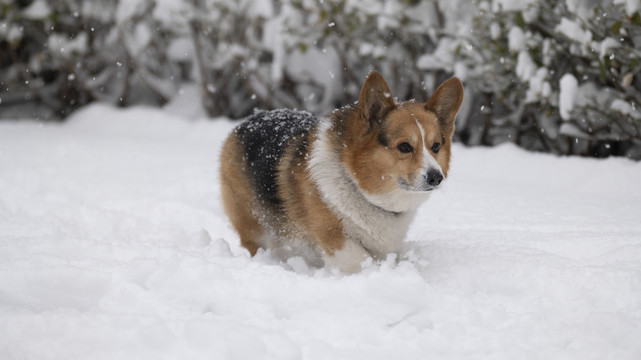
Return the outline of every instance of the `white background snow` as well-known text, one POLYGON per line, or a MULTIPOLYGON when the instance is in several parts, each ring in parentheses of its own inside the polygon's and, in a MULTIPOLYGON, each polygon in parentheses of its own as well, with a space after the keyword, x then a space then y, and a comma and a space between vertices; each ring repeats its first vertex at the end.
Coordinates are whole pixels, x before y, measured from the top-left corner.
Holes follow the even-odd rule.
POLYGON ((220 203, 217 160, 222 141, 234 125, 226 120, 207 121, 200 115, 194 97, 160 110, 141 108, 120 110, 97 104, 79 111, 64 125, 18 122, 0 122, 0 359, 20 359, 583 359, 641 359, 641 164, 620 158, 597 160, 528 153, 509 145, 491 149, 454 146, 452 170, 444 188, 422 207, 408 236, 406 251, 398 263, 393 260, 368 265, 361 274, 346 276, 327 269, 308 268, 300 258, 283 263, 266 253, 250 258, 228 223, 220 203))

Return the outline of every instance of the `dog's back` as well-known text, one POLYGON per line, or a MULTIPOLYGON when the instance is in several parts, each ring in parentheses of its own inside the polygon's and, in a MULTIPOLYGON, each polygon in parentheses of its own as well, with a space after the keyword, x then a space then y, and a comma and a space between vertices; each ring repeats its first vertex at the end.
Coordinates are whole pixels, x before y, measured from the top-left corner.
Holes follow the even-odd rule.
POLYGON ((288 193, 284 197, 280 184, 283 180, 279 178, 279 169, 292 167, 305 161, 309 135, 318 123, 318 118, 308 112, 281 109, 270 111, 257 111, 237 127, 225 143, 222 154, 221 163, 222 196, 225 209, 241 236, 241 242, 253 255, 257 249, 257 239, 265 236, 263 227, 268 227, 271 233, 284 233, 287 229, 285 224, 288 193))

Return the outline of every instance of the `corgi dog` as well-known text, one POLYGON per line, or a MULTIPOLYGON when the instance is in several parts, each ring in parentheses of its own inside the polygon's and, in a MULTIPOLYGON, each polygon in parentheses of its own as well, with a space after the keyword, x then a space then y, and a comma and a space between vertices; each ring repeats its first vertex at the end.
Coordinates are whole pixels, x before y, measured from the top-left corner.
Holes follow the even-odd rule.
POLYGON ((378 72, 371 72, 362 86, 357 103, 318 117, 307 112, 287 110, 257 111, 234 129, 224 143, 220 161, 221 191, 224 208, 244 247, 254 256, 260 247, 282 252, 283 256, 302 255, 311 263, 336 268, 345 273, 359 272, 364 261, 385 259, 388 254, 399 253, 405 236, 418 208, 441 184, 448 174, 455 120, 463 99, 463 86, 459 79, 451 78, 440 85, 426 103, 412 101, 396 102, 386 82, 378 72))

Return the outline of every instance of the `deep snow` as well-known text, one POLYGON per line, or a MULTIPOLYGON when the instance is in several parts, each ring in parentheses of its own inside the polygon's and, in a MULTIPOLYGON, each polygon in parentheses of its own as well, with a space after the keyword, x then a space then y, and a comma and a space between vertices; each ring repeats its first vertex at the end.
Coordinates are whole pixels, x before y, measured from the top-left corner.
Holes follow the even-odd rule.
POLYGON ((222 141, 234 124, 227 121, 194 120, 199 111, 189 108, 119 110, 97 104, 78 111, 66 125, 0 122, 0 359, 418 359, 641 359, 641 164, 623 159, 594 160, 527 153, 510 145, 491 149, 454 146, 452 170, 444 188, 422 207, 407 239, 407 253, 399 260, 370 265, 359 275, 346 276, 324 269, 310 269, 298 258, 283 264, 266 252, 249 259, 221 210, 216 160, 222 141))

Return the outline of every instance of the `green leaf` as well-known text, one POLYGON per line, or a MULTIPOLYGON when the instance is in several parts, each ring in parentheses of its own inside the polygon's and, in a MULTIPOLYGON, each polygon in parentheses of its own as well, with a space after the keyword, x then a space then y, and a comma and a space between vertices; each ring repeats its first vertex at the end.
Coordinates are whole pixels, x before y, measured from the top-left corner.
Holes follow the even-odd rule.
POLYGON ((607 72, 606 65, 602 62, 598 63, 600 64, 599 68, 600 72, 599 77, 601 82, 604 84, 607 78, 607 72))
POLYGON ((618 35, 620 34, 620 30, 622 26, 622 21, 618 21, 612 25, 612 32, 614 35, 618 35))
POLYGON ((459 44, 455 49, 454 53, 456 57, 459 57, 461 53, 462 49, 462 45, 459 44))
POLYGON ((634 25, 641 25, 641 16, 639 12, 638 11, 632 16, 631 21, 631 23, 634 25))
POLYGON ((639 60, 637 58, 633 58, 631 61, 629 67, 630 65, 631 70, 634 70, 639 64, 639 60))
POLYGON ((522 12, 521 13, 520 11, 516 13, 516 20, 515 18, 516 25, 522 28, 526 27, 525 26, 525 21, 523 17, 522 12))
POLYGON ((328 14, 326 10, 324 9, 323 8, 320 12, 320 22, 326 22, 324 21, 328 18, 328 14))
POLYGON ((2 6, 2 10, 0 14, 2 19, 5 19, 11 10, 13 5, 10 3, 3 3, 2 6))

